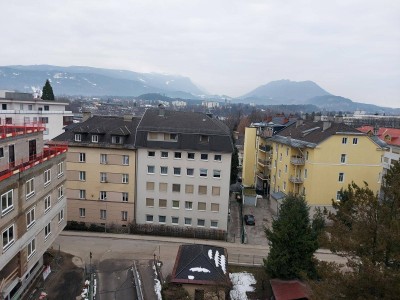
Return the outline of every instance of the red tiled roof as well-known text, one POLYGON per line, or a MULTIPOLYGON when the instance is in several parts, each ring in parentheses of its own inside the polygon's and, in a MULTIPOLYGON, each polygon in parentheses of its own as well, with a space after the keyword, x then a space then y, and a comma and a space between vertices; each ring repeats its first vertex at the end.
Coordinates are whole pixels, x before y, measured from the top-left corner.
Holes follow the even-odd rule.
POLYGON ((309 291, 306 285, 298 280, 287 280, 272 279, 270 282, 274 296, 276 300, 286 300, 305 299, 309 299, 309 291))
MULTIPOLYGON (((382 140, 388 144, 388 145, 399 146, 400 146, 400 129, 392 128, 388 128, 382 127, 378 129, 378 135, 377 133, 378 138, 382 140)), ((356 129, 360 130, 359 131, 370 134, 372 135, 374 130, 374 126, 363 126, 356 129)))

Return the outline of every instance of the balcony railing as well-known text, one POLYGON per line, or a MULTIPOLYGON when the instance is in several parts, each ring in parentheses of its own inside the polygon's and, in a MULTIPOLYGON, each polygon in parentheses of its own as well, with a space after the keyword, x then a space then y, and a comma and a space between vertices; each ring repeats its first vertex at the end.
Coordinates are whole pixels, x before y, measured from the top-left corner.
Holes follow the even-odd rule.
POLYGON ((45 126, 43 123, 38 122, 38 123, 29 123, 19 125, 13 124, 1 124, 0 127, 0 139, 9 138, 7 137, 12 137, 25 134, 34 132, 43 131, 47 128, 45 126))
POLYGON ((1 181, 15 174, 22 172, 31 168, 56 156, 60 155, 68 151, 68 146, 63 144, 59 144, 57 145, 50 145, 44 148, 42 152, 23 159, 17 160, 18 161, 8 163, 3 169, 0 173, 0 181, 1 181))
POLYGON ((265 152, 269 152, 271 150, 271 146, 267 145, 260 145, 259 148, 259 150, 265 152))
POLYGON ((289 178, 290 182, 297 184, 303 183, 304 179, 303 181, 303 178, 295 176, 292 176, 289 178))
POLYGON ((258 172, 256 173, 257 177, 258 177, 262 180, 270 180, 270 178, 269 174, 260 172, 258 172))
POLYGON ((261 165, 266 166, 270 166, 271 162, 270 160, 264 159, 258 159, 258 163, 261 165))
POLYGON ((304 165, 305 163, 305 158, 301 156, 292 156, 290 160, 293 165, 304 165))

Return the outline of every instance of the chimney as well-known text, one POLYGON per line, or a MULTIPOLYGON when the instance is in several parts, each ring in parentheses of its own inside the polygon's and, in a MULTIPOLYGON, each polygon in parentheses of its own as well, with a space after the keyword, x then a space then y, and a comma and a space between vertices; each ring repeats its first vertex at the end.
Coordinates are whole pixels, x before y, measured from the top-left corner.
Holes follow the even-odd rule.
POLYGON ((331 124, 333 124, 329 121, 324 121, 323 123, 323 127, 322 131, 324 131, 331 127, 331 124))
POLYGON ((373 130, 373 134, 374 136, 378 136, 379 128, 378 124, 375 124, 373 130))
POLYGON ((129 114, 125 114, 123 117, 123 120, 126 121, 132 121, 133 116, 129 114))
POLYGON ((302 118, 298 118, 296 122, 296 128, 302 125, 303 125, 303 119, 302 118))
POLYGON ((83 112, 82 113, 82 122, 84 122, 91 118, 92 116, 91 117, 91 112, 89 111, 85 111, 83 112))
POLYGON ((314 122, 322 121, 321 120, 321 115, 315 115, 314 118, 314 122))
POLYGON ((158 116, 163 117, 165 116, 165 108, 163 104, 159 104, 158 106, 159 112, 158 111, 158 116))

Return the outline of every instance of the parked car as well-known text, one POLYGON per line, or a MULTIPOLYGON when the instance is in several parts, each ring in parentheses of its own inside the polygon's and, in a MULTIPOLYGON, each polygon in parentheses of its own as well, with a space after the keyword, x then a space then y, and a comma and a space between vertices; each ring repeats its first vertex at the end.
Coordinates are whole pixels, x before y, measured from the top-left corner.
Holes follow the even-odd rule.
POLYGON ((246 225, 253 225, 254 227, 255 223, 255 219, 253 215, 244 215, 244 220, 246 225))

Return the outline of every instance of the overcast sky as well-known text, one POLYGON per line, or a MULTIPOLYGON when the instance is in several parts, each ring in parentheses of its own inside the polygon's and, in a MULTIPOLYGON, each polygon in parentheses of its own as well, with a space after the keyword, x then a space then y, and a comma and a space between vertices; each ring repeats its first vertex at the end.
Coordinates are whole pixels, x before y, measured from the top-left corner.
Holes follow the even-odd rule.
POLYGON ((65 66, 76 65, 121 69, 143 72, 159 72, 189 76, 194 83, 212 93, 239 96, 273 80, 290 79, 295 81, 312 80, 330 93, 363 102, 400 108, 400 0, 394 0, 253 0, 141 0, 17 0, 7 1, 0 2, 0 65, 23 64, 48 64, 65 66))

